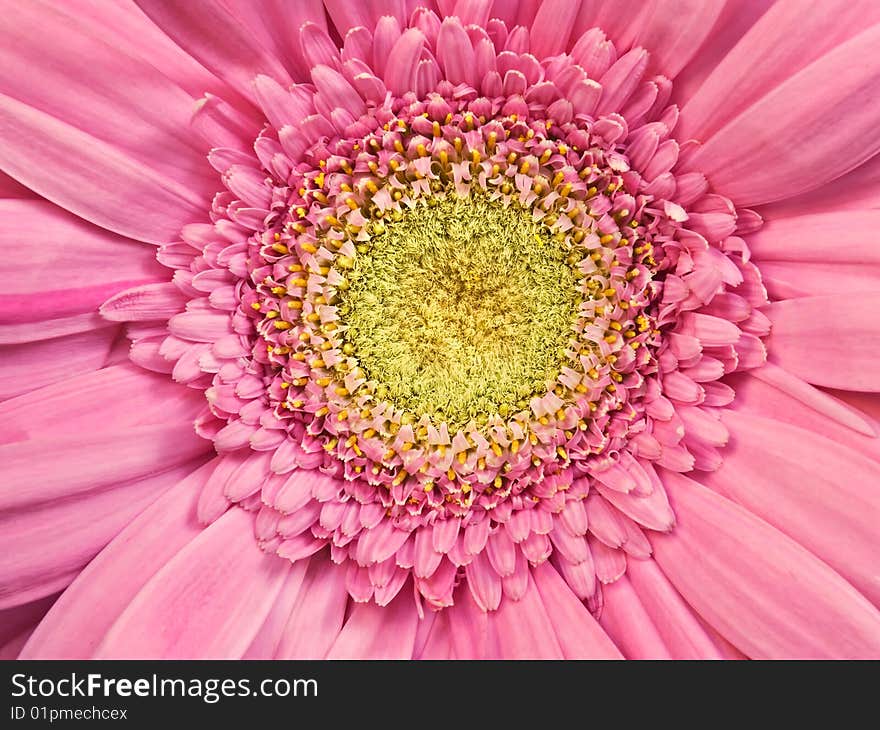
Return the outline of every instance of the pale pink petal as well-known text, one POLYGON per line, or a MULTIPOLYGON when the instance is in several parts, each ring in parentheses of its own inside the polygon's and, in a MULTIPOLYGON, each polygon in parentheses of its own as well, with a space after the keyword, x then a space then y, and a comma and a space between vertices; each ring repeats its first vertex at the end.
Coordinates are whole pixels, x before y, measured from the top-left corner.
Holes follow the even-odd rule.
POLYGON ((16 141, 0 143, 0 167, 11 176, 60 206, 93 223, 126 236, 153 243, 167 242, 175 239, 183 225, 204 218, 211 189, 217 187, 199 174, 197 179, 182 167, 180 173, 169 174, 128 154, 115 145, 101 140, 48 114, 0 93, 0 139, 16 141))
POLYGON ((4 481, 0 497, 0 508, 8 509, 66 498, 122 482, 150 475, 206 454, 210 448, 209 443, 195 434, 192 423, 138 426, 116 430, 105 430, 71 434, 64 438, 43 434, 41 438, 0 446, 0 461, 4 466, 4 481), (46 454, 53 454, 51 459, 46 459, 46 454))
POLYGON ((291 83, 290 74, 272 50, 264 46, 253 30, 242 23, 231 8, 218 0, 194 0, 184 3, 168 3, 161 0, 137 0, 138 6, 171 38, 187 52, 246 98, 254 99, 252 80, 259 73, 265 74, 283 83, 291 83))
MULTIPOLYGON (((727 22, 755 19, 754 23, 736 45, 721 57, 710 47, 706 49, 716 63, 713 70, 684 105, 677 132, 681 139, 695 138, 705 142, 730 121, 813 62, 832 51, 839 45, 880 20, 880 7, 872 0, 828 0, 806 12, 801 0, 780 0, 765 11, 761 4, 744 8, 733 7, 727 22)), ((784 115, 787 120, 797 114, 798 106, 785 108, 784 115)), ((786 135, 788 139, 797 139, 797 145, 805 144, 803 139, 792 135, 790 128, 786 135)))
POLYGON ((65 587, 77 576, 84 566, 138 514, 164 492, 196 468, 199 462, 189 462, 157 475, 131 482, 120 484, 99 492, 89 492, 72 499, 46 503, 30 509, 0 511, 0 551, 6 556, 0 569, 0 607, 16 605, 52 594, 65 587))
POLYGON ((704 483, 745 507, 794 539, 821 558, 875 603, 880 605, 880 576, 876 568, 876 557, 880 548, 877 526, 880 522, 880 495, 875 487, 880 483, 880 464, 841 444, 837 444, 815 433, 742 411, 725 413, 723 419, 730 429, 733 440, 725 451, 723 467, 702 477, 704 483))
POLYGON ((95 652, 96 658, 239 658, 244 654, 269 613, 291 567, 291 562, 262 552, 253 538, 252 516, 242 509, 232 509, 201 533, 178 553, 148 581, 114 623, 95 652))
POLYGON ((113 344, 119 335, 119 327, 108 326, 102 328, 62 337, 16 345, 0 345, 0 399, 7 399, 57 382, 81 373, 98 370, 104 365, 113 344))
POLYGON ((661 637, 656 624, 645 609, 626 577, 625 575, 603 589, 604 606, 599 623, 628 659, 669 659, 673 658, 661 637))
POLYGON ((312 557, 302 586, 276 650, 275 657, 281 659, 324 659, 342 629, 348 598, 345 582, 346 568, 333 564, 324 553, 312 557))
POLYGON ((388 606, 381 607, 372 602, 355 605, 341 632, 327 655, 327 659, 412 659, 418 620, 418 614, 411 592, 403 589, 388 606))
POLYGON ((880 655, 880 614, 860 593, 818 558, 753 514, 682 475, 664 471, 663 476, 679 521, 673 535, 651 534, 656 562, 687 602, 718 631, 751 658, 872 658, 880 655))
POLYGON ((810 383, 847 390, 880 391, 880 379, 876 366, 880 353, 880 332, 875 315, 880 303, 880 292, 862 292, 853 298, 830 295, 794 299, 773 303, 764 310, 772 322, 772 330, 767 345, 771 360, 810 383))
POLYGON ((878 24, 835 48, 763 96, 711 136, 682 166, 682 171, 697 170, 705 174, 717 192, 727 196, 737 205, 746 206, 772 202, 818 187, 837 178, 864 163, 880 150, 880 138, 872 133, 880 123, 880 74, 874 65, 861 62, 880 44, 880 28, 878 24), (791 155, 792 140, 797 140, 798 155, 791 155))
POLYGON ((654 560, 629 560, 626 575, 641 604, 653 619, 658 632, 675 659, 719 659, 724 658, 691 609, 657 566, 654 560))
POLYGON ((119 534, 83 571, 36 630, 21 655, 30 658, 79 658, 91 656, 109 628, 151 576, 182 548, 203 531, 195 517, 195 501, 202 483, 212 471, 214 465, 208 462, 161 497, 119 534), (107 585, 112 585, 114 590, 107 592, 107 585))

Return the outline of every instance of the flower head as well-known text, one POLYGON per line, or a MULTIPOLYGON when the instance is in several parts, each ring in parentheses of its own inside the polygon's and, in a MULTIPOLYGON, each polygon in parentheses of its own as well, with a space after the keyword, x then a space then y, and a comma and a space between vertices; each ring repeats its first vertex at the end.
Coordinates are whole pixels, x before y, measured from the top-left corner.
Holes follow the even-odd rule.
MULTIPOLYGON (((17 471, 4 503, 11 519, 28 510, 36 531, 80 507, 107 523, 82 531, 79 563, 26 557, 9 582, 7 606, 57 593, 101 549, 36 630, 23 655, 172 656, 867 656, 880 650, 880 592, 868 565, 877 539, 875 498, 840 481, 829 452, 865 480, 878 476, 873 401, 825 390, 870 391, 878 385, 861 370, 874 348, 859 335, 874 271, 855 278, 863 247, 847 249, 831 275, 816 270, 820 244, 846 200, 811 192, 856 177, 880 147, 864 137, 880 110, 871 100, 856 113, 848 101, 880 86, 878 69, 846 66, 876 39, 878 25, 798 55, 797 41, 773 44, 796 4, 782 1, 753 18, 735 3, 694 4, 682 20, 662 1, 626 19, 611 5, 545 0, 534 11, 499 2, 359 10, 343 3, 303 4, 301 17, 277 19, 259 2, 251 13, 223 2, 184 4, 147 1, 113 10, 123 30, 150 29, 142 50, 130 48, 121 74, 98 94, 115 114, 108 124, 55 88, 41 96, 15 85, 0 110, 10 141, 0 146, 0 167, 60 208, 34 197, 10 208, 40 213, 58 234, 78 236, 74 252, 107 283, 76 288, 71 309, 45 308, 51 335, 82 339, 80 376, 46 368, 8 393, 0 418, 17 471), (68 485, 30 487, 43 475, 25 459, 39 425, 32 408, 61 382, 72 395, 61 412, 95 393, 113 403, 79 419, 104 437, 69 436, 71 448, 115 458, 82 466, 68 485), (151 112, 124 143, 113 128, 145 105, 125 91, 126 73, 155 78, 156 95, 179 104, 168 119, 151 112), (762 131, 757 123, 822 80, 831 84, 830 109, 811 104, 762 131), (87 595, 124 575, 119 595, 77 635, 87 595), (762 69, 751 86, 731 82, 752 69, 755 50, 772 48, 786 74, 762 69), (124 210, 94 165, 137 199, 124 210), (33 168, 66 152, 60 181, 33 168), (809 621, 835 623, 838 638, 803 633, 809 621), (155 264, 117 233, 158 245, 155 264), (131 351, 105 355, 119 327, 131 351), (186 124, 179 117, 195 91, 204 94, 186 124), (157 160, 148 131, 169 146, 157 160), (838 331, 809 331, 843 317, 838 331), (838 279, 859 297, 838 297, 838 279), (146 569, 125 576, 133 560, 146 569)), ((79 42, 115 59, 95 34, 110 18, 97 11, 78 23, 60 58, 79 42)), ((42 45, 28 29, 44 12, 16 6, 21 56, 42 45)), ((54 341, 43 337, 22 346, 24 367, 42 361, 54 341)), ((3 307, 18 316, 30 290, 3 307)), ((61 23, 63 8, 44 13, 61 23)))

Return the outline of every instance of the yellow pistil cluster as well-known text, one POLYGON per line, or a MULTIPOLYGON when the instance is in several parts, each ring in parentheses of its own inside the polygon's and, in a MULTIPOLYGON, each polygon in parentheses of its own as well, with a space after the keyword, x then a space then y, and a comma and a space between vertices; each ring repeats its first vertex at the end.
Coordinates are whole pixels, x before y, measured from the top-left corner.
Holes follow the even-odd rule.
POLYGON ((506 414, 527 408, 529 399, 553 387, 569 341, 576 336, 574 328, 581 294, 564 245, 518 205, 489 201, 484 194, 467 197, 423 198, 398 221, 390 221, 355 260, 348 276, 350 287, 342 294, 340 311, 347 350, 356 354, 368 380, 376 382, 375 396, 413 414, 427 413, 455 428, 496 413, 506 414))

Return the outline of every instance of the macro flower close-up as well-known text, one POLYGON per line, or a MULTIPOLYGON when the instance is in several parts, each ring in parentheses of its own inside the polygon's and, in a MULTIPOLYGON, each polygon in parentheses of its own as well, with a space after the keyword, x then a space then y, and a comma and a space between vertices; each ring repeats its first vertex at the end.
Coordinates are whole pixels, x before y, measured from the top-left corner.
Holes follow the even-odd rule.
POLYGON ((0 656, 5 658, 754 659, 880 659, 880 3, 867 0, 0 0, 0 656))

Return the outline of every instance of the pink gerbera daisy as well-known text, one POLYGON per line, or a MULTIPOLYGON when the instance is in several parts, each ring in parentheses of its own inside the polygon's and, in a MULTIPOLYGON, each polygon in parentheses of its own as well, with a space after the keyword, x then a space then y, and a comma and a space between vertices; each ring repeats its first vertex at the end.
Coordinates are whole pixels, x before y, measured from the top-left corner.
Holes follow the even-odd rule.
POLYGON ((621 3, 605 0, 135 0, 9 0, 0 32, 0 268, 0 398, 0 622, 6 657, 690 658, 879 657, 880 391, 880 263, 873 237, 880 223, 880 5, 874 0, 661 0, 621 3))

